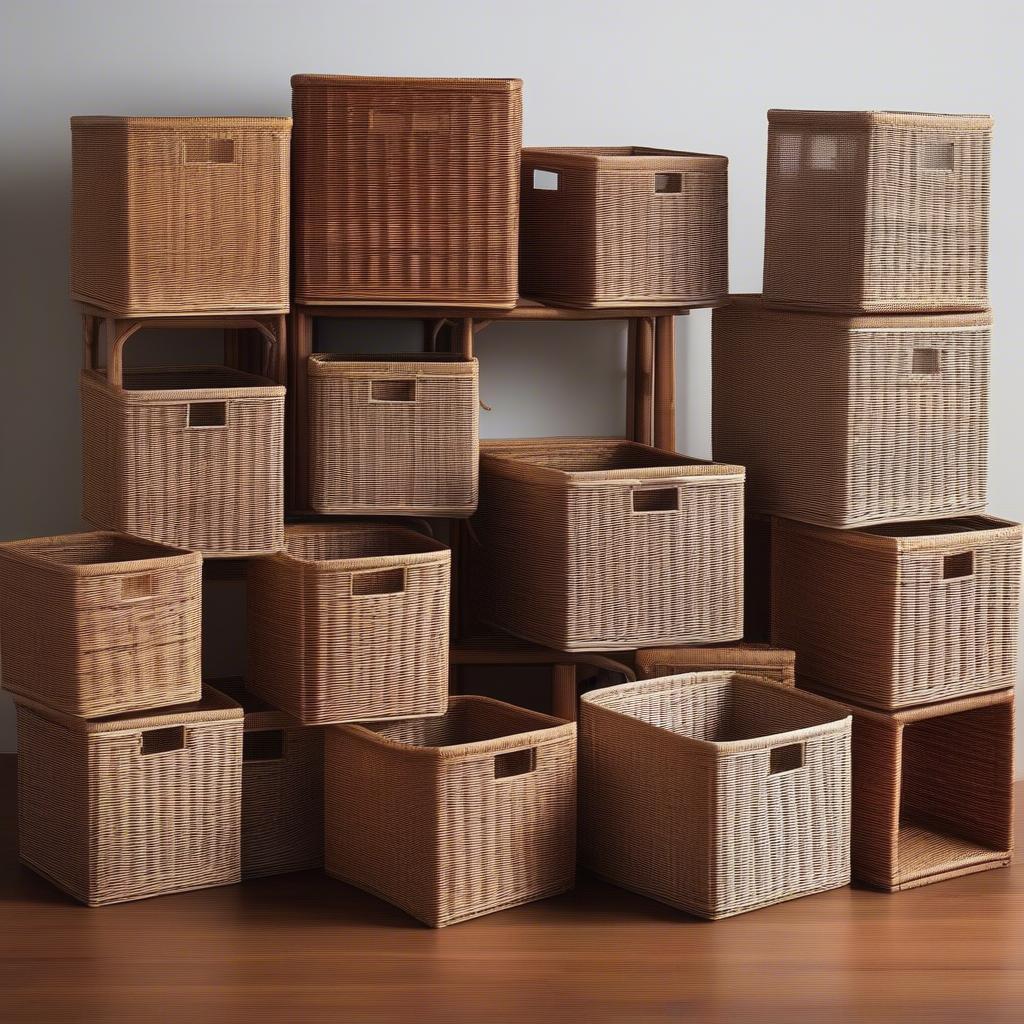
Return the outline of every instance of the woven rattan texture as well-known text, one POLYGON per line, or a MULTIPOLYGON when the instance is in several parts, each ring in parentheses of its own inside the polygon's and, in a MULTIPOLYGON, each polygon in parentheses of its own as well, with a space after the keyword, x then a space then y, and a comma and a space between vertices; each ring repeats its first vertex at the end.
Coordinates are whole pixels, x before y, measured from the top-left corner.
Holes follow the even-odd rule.
POLYGON ((743 297, 713 315, 713 445, 715 458, 747 467, 747 509, 837 527, 968 514, 985 508, 987 479, 990 318, 988 314, 848 318, 785 312, 765 308, 756 297, 743 297))
POLYGON ((792 689, 731 672, 708 672, 646 680, 584 694, 580 702, 580 842, 582 863, 607 880, 698 916, 716 919, 847 884, 850 873, 850 720, 844 708, 792 689))
POLYGON ((1021 569, 1021 526, 982 516, 852 531, 828 530, 776 518, 773 542, 772 641, 796 651, 801 676, 863 705, 885 709, 899 708, 1012 686, 1016 680, 1021 569))
POLYGON ((522 293, 558 304, 581 307, 674 305, 713 302, 728 291, 727 214, 727 158, 635 147, 609 148, 524 149, 521 184, 520 285, 522 293))
POLYGON ((117 716, 89 723, 18 703, 18 826, 20 859, 70 895, 89 905, 108 904, 239 881, 242 729, 242 710, 205 690, 202 702, 172 707, 142 715, 117 716))
POLYGON ((478 361, 448 356, 357 358, 316 354, 309 361, 311 504, 314 511, 345 514, 466 516, 475 511, 478 493, 479 434, 478 361))
POLYGON ((757 642, 721 646, 656 648, 641 650, 636 653, 636 667, 638 678, 646 679, 686 673, 720 670, 730 670, 791 687, 795 685, 795 653, 757 642))
POLYGON ((73 297, 122 315, 288 311, 289 197, 289 118, 72 118, 71 290, 73 297))
POLYGON ((455 696, 443 718, 402 722, 371 730, 361 726, 340 726, 326 730, 326 871, 332 875, 387 900, 428 925, 441 927, 560 893, 572 887, 575 876, 576 790, 576 725, 483 697, 455 696))
POLYGON ((367 523, 287 527, 285 552, 251 562, 248 580, 249 689, 306 725, 404 718, 443 714, 447 707, 450 551, 434 540, 401 528, 367 523))
POLYGON ((522 134, 521 84, 518 80, 378 79, 303 75, 293 77, 293 220, 296 300, 303 303, 428 304, 510 308, 516 302, 519 164, 522 134))
POLYGON ((698 462, 630 442, 583 439, 542 439, 487 443, 482 447, 480 509, 473 524, 480 551, 481 578, 488 591, 483 611, 499 628, 558 650, 613 650, 680 643, 712 643, 739 640, 743 634, 742 468, 698 462))
POLYGON ((764 283, 765 300, 774 305, 848 312, 980 310, 988 307, 987 280, 991 119, 982 116, 946 119, 922 116, 852 118, 820 112, 769 111, 764 283))

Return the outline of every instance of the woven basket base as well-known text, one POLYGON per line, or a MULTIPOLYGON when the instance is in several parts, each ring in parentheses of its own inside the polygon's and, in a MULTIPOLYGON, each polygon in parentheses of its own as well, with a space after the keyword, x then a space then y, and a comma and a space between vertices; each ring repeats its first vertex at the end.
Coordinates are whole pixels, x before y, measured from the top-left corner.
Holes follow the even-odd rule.
POLYGON ((83 293, 71 292, 71 299, 118 317, 137 319, 156 318, 221 317, 259 316, 275 314, 286 314, 291 310, 288 302, 267 305, 215 306, 198 306, 187 309, 177 308, 168 310, 154 309, 143 309, 109 304, 106 300, 93 297, 83 293))
POLYGON ((586 301, 575 300, 556 295, 533 291, 522 297, 549 306, 572 309, 656 309, 663 308, 667 310, 681 308, 710 306, 726 301, 727 295, 717 295, 689 297, 650 296, 646 297, 605 299, 586 301))

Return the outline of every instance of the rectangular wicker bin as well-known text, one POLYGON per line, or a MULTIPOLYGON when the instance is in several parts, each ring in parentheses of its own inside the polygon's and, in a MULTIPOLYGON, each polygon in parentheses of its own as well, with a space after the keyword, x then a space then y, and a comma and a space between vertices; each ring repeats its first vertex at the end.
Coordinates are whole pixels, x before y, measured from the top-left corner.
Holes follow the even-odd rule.
POLYGON ((377 726, 339 726, 326 730, 325 803, 326 873, 390 902, 429 926, 442 927, 561 893, 573 887, 575 878, 576 774, 576 725, 481 696, 453 697, 446 716, 377 726))
POLYGON ((288 311, 289 167, 290 119, 263 117, 72 117, 71 297, 123 316, 288 311))
POLYGON ((819 697, 729 671, 676 675, 585 693, 580 701, 580 861, 604 879, 700 917, 717 919, 848 884, 850 873, 850 714, 841 706, 819 697))
POLYGON ((90 718, 196 701, 201 695, 201 606, 202 560, 200 554, 113 533, 83 533, 0 544, 0 658, 4 689, 66 714, 90 718))
POLYGON ((756 296, 737 296, 713 314, 713 445, 715 458, 746 466, 748 509, 838 528, 979 512, 985 508, 987 483, 989 358, 992 319, 990 313, 850 317, 771 310, 756 296))
POLYGON ((681 306, 714 302, 728 292, 727 157, 639 147, 524 148, 522 156, 520 250, 520 291, 553 304, 578 307, 681 306))
POLYGON ((772 626, 772 642, 796 650, 801 677, 863 705, 891 710, 1014 686, 1017 675, 1022 526, 990 517, 976 516, 837 532, 777 518, 774 523, 772 626))
POLYGON ((478 363, 452 355, 424 354, 413 357, 314 355, 309 358, 309 381, 311 508, 326 513, 460 517, 472 514, 478 503, 479 426, 478 363))
POLYGON ((611 650, 672 644, 730 642, 743 635, 743 467, 708 463, 626 441, 558 438, 484 443, 481 452, 481 496, 474 531, 479 546, 481 579, 488 592, 483 610, 493 624, 516 635, 559 650, 611 650))
POLYGON ((242 709, 223 696, 205 688, 200 701, 136 715, 120 715, 92 721, 66 716, 18 698, 18 832, 20 860, 73 897, 93 907, 240 881, 242 709))
POLYGON ((654 648, 637 651, 635 660, 638 677, 646 679, 679 674, 720 670, 729 670, 791 687, 795 686, 795 652, 760 643, 743 643, 734 645, 691 647, 654 648))
POLYGON ((222 367, 187 367, 178 369, 136 369, 125 372, 123 388, 90 369, 82 372, 83 515, 94 525, 196 550, 208 557, 244 557, 278 550, 283 544, 283 443, 285 388, 264 377, 222 367))
POLYGON ((887 111, 859 112, 769 110, 764 279, 765 300, 771 305, 842 312, 927 312, 986 309, 989 305, 987 283, 991 117, 980 115, 950 115, 887 111))
POLYGON ((517 258, 519 163, 522 138, 521 82, 513 79, 372 78, 320 75, 293 75, 293 216, 296 301, 304 304, 439 305, 474 308, 511 308, 517 299, 517 258))
POLYGON ((242 758, 241 835, 241 876, 249 878, 320 868, 323 863, 323 729, 303 727, 289 716, 266 703, 245 689, 244 679, 215 679, 210 686, 238 703, 244 710, 242 758))
POLYGON ((249 689, 306 725, 399 719, 443 714, 447 708, 449 612, 451 553, 443 544, 413 531, 381 524, 357 523, 287 526, 283 552, 251 562, 248 579, 249 689))

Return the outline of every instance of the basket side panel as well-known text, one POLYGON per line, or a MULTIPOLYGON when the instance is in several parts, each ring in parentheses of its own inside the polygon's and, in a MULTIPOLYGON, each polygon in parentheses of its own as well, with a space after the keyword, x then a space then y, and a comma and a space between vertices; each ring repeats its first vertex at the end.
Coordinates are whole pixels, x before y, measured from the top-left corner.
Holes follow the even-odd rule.
POLYGON ((107 388, 95 375, 83 371, 80 386, 81 408, 82 478, 82 512, 84 519, 101 528, 129 533, 124 502, 125 488, 122 463, 118 456, 124 443, 124 423, 121 409, 112 389, 107 388))
POLYGON ((863 716, 854 715, 852 747, 852 812, 851 857, 853 874, 861 880, 886 887, 896 882, 898 868, 898 843, 901 772, 901 731, 863 716))

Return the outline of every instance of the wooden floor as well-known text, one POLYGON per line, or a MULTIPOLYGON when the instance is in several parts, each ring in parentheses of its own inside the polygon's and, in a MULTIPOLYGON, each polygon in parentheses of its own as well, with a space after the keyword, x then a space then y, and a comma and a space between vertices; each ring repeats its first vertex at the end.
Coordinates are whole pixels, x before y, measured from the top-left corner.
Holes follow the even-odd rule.
POLYGON ((16 862, 13 814, 13 758, 0 759, 0 1022, 87 1022, 362 1021, 458 1022, 613 1021, 788 1022, 897 1021, 1024 1022, 1024 867, 1019 865, 893 896, 844 888, 711 925, 584 877, 573 894, 437 931, 423 928, 382 902, 312 872, 100 909, 79 907, 16 862))

